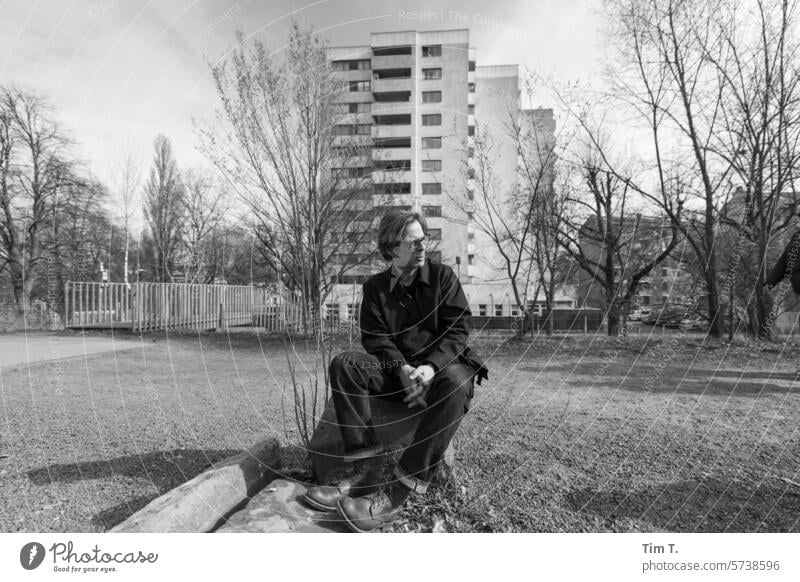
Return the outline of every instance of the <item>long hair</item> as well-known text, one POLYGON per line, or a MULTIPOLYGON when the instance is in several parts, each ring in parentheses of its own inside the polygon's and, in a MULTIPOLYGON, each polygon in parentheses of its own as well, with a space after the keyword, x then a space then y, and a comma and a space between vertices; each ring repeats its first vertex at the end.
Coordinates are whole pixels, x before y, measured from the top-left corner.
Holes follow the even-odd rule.
POLYGON ((419 212, 408 210, 402 210, 392 209, 382 218, 379 226, 378 239, 378 249, 383 258, 387 261, 391 261, 393 256, 393 250, 400 244, 406 228, 411 222, 417 221, 421 226, 423 231, 427 236, 428 230, 427 223, 424 217, 419 212))

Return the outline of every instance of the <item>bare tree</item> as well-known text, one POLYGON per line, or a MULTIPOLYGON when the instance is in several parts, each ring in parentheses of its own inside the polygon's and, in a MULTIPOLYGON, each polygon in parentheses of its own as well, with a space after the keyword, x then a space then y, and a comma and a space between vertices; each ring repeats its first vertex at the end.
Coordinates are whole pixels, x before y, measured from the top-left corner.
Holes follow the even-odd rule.
MULTIPOLYGON (((532 298, 538 299, 539 291, 543 292, 546 313, 545 328, 547 335, 551 335, 553 330, 553 311, 557 286, 564 284, 567 264, 563 259, 564 251, 558 240, 558 234, 563 229, 569 208, 569 201, 566 187, 556 188, 555 180, 559 158, 554 121, 551 110, 538 109, 523 111, 519 118, 511 120, 510 126, 518 160, 521 199, 514 200, 515 207, 525 209, 531 224, 531 254, 536 276, 536 290, 532 298)), ((534 78, 528 77, 527 82, 531 95, 534 78)))
POLYGON ((210 265, 212 237, 215 231, 221 227, 224 220, 227 207, 223 190, 210 173, 197 169, 189 169, 182 174, 185 188, 184 207, 185 214, 182 245, 184 254, 184 282, 206 281, 210 265))
MULTIPOLYGON (((522 185, 516 176, 501 176, 497 170, 498 147, 493 132, 484 124, 477 122, 476 126, 468 175, 472 180, 473 190, 467 192, 467 198, 454 198, 453 203, 472 214, 474 226, 490 240, 492 254, 496 252, 502 268, 510 283, 515 302, 523 317, 523 321, 528 321, 530 313, 530 290, 535 278, 534 235, 535 222, 534 215, 538 200, 543 191, 536 178, 522 185)), ((523 131, 518 120, 514 119, 511 125, 517 133, 514 137, 522 138, 523 131)), ((517 140, 514 146, 521 150, 527 146, 517 140)), ((519 331, 524 334, 524 324, 519 331)), ((534 172, 538 177, 541 170, 534 172)))
POLYGON ((663 195, 666 167, 679 167, 685 187, 674 192, 683 198, 669 200, 653 195, 636 183, 630 186, 662 204, 665 213, 675 222, 691 245, 703 269, 708 295, 708 311, 713 336, 721 333, 721 295, 740 296, 751 334, 769 335, 768 327, 770 298, 763 291, 764 270, 771 236, 784 230, 796 203, 793 184, 798 152, 798 128, 796 2, 730 2, 718 0, 615 0, 607 2, 613 37, 620 49, 614 94, 624 100, 647 123, 653 144, 654 166, 662 185, 658 190, 663 195), (720 224, 739 232, 735 239, 744 241, 736 255, 730 257, 726 276, 718 273, 720 224), (700 220, 687 213, 682 218, 674 211, 676 207, 694 208, 699 200, 700 220), (744 196, 730 196, 741 187, 744 196), (725 277, 724 292, 720 293, 720 281, 725 277))
POLYGON ((153 260, 152 269, 155 280, 161 282, 172 282, 176 256, 181 240, 184 215, 184 188, 174 159, 170 140, 161 134, 155 139, 153 163, 144 191, 144 215, 149 228, 149 243, 152 250, 153 260))
MULTIPOLYGON (((613 71, 614 86, 611 93, 616 101, 625 103, 646 127, 653 147, 651 168, 656 186, 650 187, 640 182, 628 181, 628 188, 659 204, 687 240, 701 265, 705 282, 710 333, 718 337, 721 332, 721 311, 718 285, 717 238, 719 211, 729 180, 730 168, 713 155, 710 148, 714 135, 719 131, 723 101, 712 62, 708 59, 707 49, 715 44, 714 16, 724 3, 719 0, 690 1, 686 0, 607 0, 607 13, 618 52, 617 66, 613 71), (671 187, 668 183, 672 170, 683 177, 681 188, 671 187), (697 208, 699 216, 682 212, 683 208, 697 208)), ((614 171, 614 164, 606 163, 614 171)))
POLYGON ((336 101, 339 92, 349 90, 335 79, 324 42, 314 34, 295 25, 285 50, 271 54, 259 41, 248 51, 242 34, 238 35, 239 46, 225 63, 211 68, 222 105, 218 118, 219 127, 202 130, 206 153, 230 183, 236 185, 256 224, 256 234, 270 265, 289 287, 302 295, 306 331, 338 275, 353 267, 341 256, 354 257, 365 263, 372 255, 372 249, 366 251, 375 217, 368 167, 371 163, 366 146, 370 136, 358 137, 357 115, 342 111, 336 101))
POLYGON ((621 314, 635 296, 640 283, 660 264, 668 258, 680 239, 680 234, 676 224, 666 221, 666 227, 646 225, 640 213, 630 211, 631 179, 622 179, 604 164, 601 153, 592 144, 579 161, 575 168, 583 184, 583 193, 579 186, 570 197, 572 203, 579 209, 572 218, 565 220, 565 227, 558 234, 560 244, 586 274, 602 288, 609 337, 618 335, 621 314), (636 244, 645 242, 643 250, 637 251, 636 244))
POLYGON ((112 168, 113 189, 115 205, 122 223, 124 242, 123 275, 124 284, 129 285, 131 226, 134 218, 140 205, 138 199, 142 178, 136 150, 130 141, 122 146, 119 156, 114 162, 112 168))
MULTIPOLYGON (((704 47, 706 57, 715 67, 723 100, 721 129, 710 146, 713 152, 731 168, 732 177, 740 185, 723 209, 721 221, 724 226, 733 228, 737 242, 723 285, 731 295, 730 308, 733 316, 735 302, 740 303, 750 335, 769 338, 771 334, 770 317, 771 299, 763 287, 771 243, 790 229, 798 204, 795 183, 800 156, 800 71, 798 67, 797 2, 765 2, 757 0, 744 7, 733 4, 715 15, 714 24, 720 48, 704 47)), ((731 317, 731 331, 737 317, 731 317)))
POLYGON ((21 313, 27 312, 33 290, 37 285, 46 256, 43 240, 52 218, 52 208, 59 203, 58 194, 63 182, 71 173, 74 162, 67 161, 69 142, 53 119, 53 114, 49 105, 40 97, 20 89, 2 87, 0 91, 0 272, 8 268, 16 306, 21 313))

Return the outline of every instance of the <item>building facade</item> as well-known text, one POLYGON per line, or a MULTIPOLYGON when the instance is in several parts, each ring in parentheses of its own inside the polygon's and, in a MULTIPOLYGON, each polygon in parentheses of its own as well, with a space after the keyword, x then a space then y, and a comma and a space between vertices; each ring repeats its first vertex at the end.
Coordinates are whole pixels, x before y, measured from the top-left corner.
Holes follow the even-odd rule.
MULTIPOLYGON (((470 45, 469 30, 409 31, 371 34, 369 45, 334 47, 328 50, 334 74, 342 89, 336 96, 337 132, 342 142, 367 144, 362 155, 347 160, 352 176, 371 177, 371 203, 379 212, 393 206, 420 210, 427 220, 432 241, 431 258, 451 266, 462 281, 474 312, 485 311, 493 315, 512 315, 513 302, 505 270, 501 268, 495 243, 474 225, 474 172, 472 165, 476 124, 486 127, 493 137, 496 173, 505 183, 502 194, 516 186, 518 163, 516 146, 509 134, 509 122, 515 118, 549 127, 552 135, 552 113, 544 110, 520 112, 519 68, 515 65, 478 67, 475 48, 470 45)), ((327 313, 346 320, 357 315, 362 282, 371 274, 386 268, 386 263, 376 255, 346 270, 327 301, 327 313)), ((362 258, 375 249, 375 243, 358 256, 362 258)))

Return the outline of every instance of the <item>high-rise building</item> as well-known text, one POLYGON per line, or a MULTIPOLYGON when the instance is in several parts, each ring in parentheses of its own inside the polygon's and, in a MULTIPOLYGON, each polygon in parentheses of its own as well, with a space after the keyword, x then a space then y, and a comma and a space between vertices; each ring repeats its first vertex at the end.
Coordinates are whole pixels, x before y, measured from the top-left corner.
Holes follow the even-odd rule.
MULTIPOLYGON (((344 89, 335 97, 342 126, 336 133, 344 139, 368 144, 361 157, 348 160, 351 175, 371 176, 371 203, 380 207, 398 206, 420 210, 426 217, 434 247, 429 256, 450 266, 457 272, 474 307, 491 302, 491 314, 499 313, 496 304, 505 304, 505 315, 512 315, 508 284, 498 260, 495 242, 474 226, 474 170, 471 165, 477 122, 493 136, 493 170, 505 184, 501 197, 516 184, 518 167, 517 147, 509 135, 509 121, 514 117, 552 129, 552 113, 545 110, 521 112, 518 65, 477 66, 476 49, 470 46, 468 29, 438 31, 372 33, 369 45, 330 48, 329 55, 335 75, 344 89)), ((360 296, 360 283, 371 274, 387 267, 379 258, 349 269, 329 300, 329 310, 338 304, 341 318, 355 313, 360 296)))

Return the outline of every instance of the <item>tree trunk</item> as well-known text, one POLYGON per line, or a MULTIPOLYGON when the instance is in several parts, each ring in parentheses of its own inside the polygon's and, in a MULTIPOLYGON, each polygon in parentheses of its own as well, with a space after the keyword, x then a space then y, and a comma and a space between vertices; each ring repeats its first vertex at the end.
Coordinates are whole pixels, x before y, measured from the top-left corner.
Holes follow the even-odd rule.
POLYGON ((608 284, 607 282, 605 291, 606 293, 607 317, 607 333, 609 337, 616 337, 619 332, 619 323, 620 315, 619 304, 616 297, 615 280, 614 282, 613 276, 608 284))
POLYGON ((709 335, 718 338, 722 336, 722 327, 723 319, 719 303, 718 291, 717 287, 715 258, 712 256, 709 261, 709 267, 707 271, 706 281, 708 288, 708 294, 707 301, 710 324, 709 331, 709 335))

